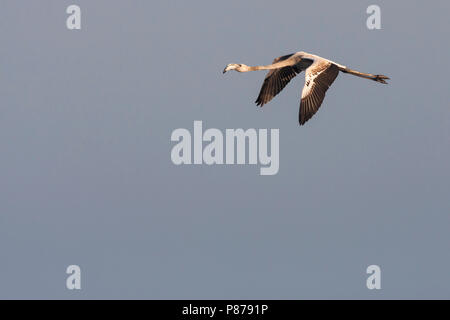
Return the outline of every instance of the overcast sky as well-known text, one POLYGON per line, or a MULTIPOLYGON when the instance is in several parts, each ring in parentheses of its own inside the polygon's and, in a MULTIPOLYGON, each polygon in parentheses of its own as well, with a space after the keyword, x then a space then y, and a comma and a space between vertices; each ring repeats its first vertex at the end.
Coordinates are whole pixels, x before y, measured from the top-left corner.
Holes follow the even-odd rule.
POLYGON ((346 298, 450 298, 450 158, 449 55, 450 5, 448 1, 287 1, 48 1, 1 0, 0 13, 0 298, 268 299, 346 298), (280 130, 280 170, 276 176, 259 176, 259 165, 174 166, 170 158, 172 130, 179 128, 193 129, 193 120, 202 120, 205 128, 276 128, 280 130), (275 57, 298 51, 311 52, 364 72, 386 74, 392 78, 388 86, 341 73, 328 92, 320 111, 302 128, 297 121, 303 74, 292 81, 281 94, 261 109, 254 104, 265 72, 221 74, 226 63, 269 64, 275 57), (66 267, 74 263, 82 267, 82 290, 66 290, 66 267), (66 7, 77 3, 82 9, 82 30, 69 31, 66 27, 66 7), (366 29, 366 7, 375 3, 381 7, 381 30, 366 29), (381 290, 366 289, 366 267, 373 264, 381 266, 381 290))

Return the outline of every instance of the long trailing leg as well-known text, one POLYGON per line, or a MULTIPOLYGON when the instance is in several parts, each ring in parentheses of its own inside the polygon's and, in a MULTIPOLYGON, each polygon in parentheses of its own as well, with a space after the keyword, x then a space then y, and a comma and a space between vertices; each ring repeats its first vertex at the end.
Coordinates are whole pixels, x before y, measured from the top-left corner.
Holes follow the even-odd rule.
POLYGON ((347 73, 360 77, 372 80, 381 83, 386 84, 388 83, 384 80, 389 80, 390 78, 384 75, 375 75, 367 73, 363 73, 346 67, 343 67, 339 69, 344 73, 347 73))

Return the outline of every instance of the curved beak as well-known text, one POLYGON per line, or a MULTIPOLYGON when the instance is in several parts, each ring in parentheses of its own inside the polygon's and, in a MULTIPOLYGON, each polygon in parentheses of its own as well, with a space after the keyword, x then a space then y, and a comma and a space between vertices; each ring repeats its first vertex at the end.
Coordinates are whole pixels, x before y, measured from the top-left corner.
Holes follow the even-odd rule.
POLYGON ((224 74, 228 71, 226 67, 223 71, 223 75, 224 74))

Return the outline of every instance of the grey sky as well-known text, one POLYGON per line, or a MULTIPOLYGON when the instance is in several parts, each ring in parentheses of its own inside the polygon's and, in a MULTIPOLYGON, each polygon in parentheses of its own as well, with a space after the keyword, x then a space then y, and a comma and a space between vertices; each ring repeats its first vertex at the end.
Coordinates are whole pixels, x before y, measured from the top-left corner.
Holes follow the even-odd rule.
POLYGON ((301 299, 308 298, 450 298, 450 140, 448 11, 449 1, 433 1, 433 5, 418 1, 140 1, 35 1, 1 0, 0 11, 0 298, 235 298, 301 299), (170 133, 177 128, 192 128, 194 120, 202 120, 205 128, 280 128, 280 172, 274 176, 259 176, 259 166, 174 166, 170 159, 170 133), (303 127, 298 126, 297 117, 303 74, 292 81, 280 95, 260 110, 254 103, 265 73, 220 73, 227 63, 268 64, 275 57, 301 50, 314 53, 364 72, 387 74, 392 79, 387 86, 340 73, 316 116, 303 127), (82 291, 67 291, 65 268, 72 263, 82 266, 82 291), (82 7, 82 31, 70 31, 65 27, 66 7, 75 3, 82 7), (367 265, 380 264, 382 271, 382 289, 369 291, 365 286, 367 265), (366 27, 366 6, 375 3, 381 6, 382 30, 369 31, 366 27))

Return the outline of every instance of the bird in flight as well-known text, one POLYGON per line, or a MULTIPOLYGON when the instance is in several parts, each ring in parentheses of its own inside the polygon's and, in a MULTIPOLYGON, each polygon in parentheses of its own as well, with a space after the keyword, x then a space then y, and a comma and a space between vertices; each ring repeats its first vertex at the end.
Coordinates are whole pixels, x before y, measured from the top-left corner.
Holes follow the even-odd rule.
POLYGON ((305 84, 302 91, 299 114, 299 121, 300 125, 304 125, 317 111, 323 102, 326 92, 338 75, 339 71, 375 81, 380 83, 387 84, 386 80, 391 79, 384 75, 375 75, 356 71, 327 59, 315 55, 301 52, 291 54, 275 58, 272 64, 263 66, 248 66, 244 64, 229 63, 222 72, 224 73, 230 70, 234 70, 240 72, 246 72, 260 70, 269 70, 265 78, 259 94, 255 102, 258 106, 262 106, 274 98, 296 75, 305 69, 305 84))

